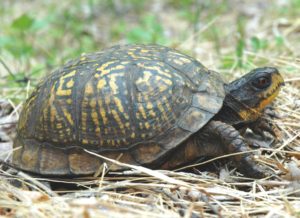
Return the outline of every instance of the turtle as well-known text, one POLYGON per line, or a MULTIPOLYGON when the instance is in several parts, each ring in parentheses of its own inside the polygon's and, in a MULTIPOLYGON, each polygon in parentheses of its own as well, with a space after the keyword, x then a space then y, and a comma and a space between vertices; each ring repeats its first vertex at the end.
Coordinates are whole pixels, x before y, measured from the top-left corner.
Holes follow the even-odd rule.
POLYGON ((249 128, 258 133, 267 132, 274 133, 273 129, 265 117, 265 109, 278 94, 285 81, 277 69, 273 67, 256 68, 230 83, 226 83, 220 74, 207 68, 197 60, 174 49, 159 45, 130 44, 113 46, 98 52, 83 54, 78 58, 70 61, 41 80, 23 106, 18 123, 16 136, 14 143, 13 163, 22 170, 45 176, 81 176, 95 174, 104 163, 109 164, 109 169, 113 171, 128 169, 128 164, 142 166, 154 169, 167 169, 171 170, 195 161, 202 157, 212 157, 239 152, 231 158, 238 170, 246 176, 259 179, 265 175, 266 170, 257 163, 251 150, 251 144, 243 136, 245 128, 249 128), (106 158, 117 160, 125 164, 111 164, 106 158))

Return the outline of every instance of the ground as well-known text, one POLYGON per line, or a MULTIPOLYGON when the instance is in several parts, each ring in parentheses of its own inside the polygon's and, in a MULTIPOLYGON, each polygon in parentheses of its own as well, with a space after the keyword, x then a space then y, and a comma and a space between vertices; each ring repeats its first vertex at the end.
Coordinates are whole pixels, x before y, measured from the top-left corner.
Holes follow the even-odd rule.
MULTIPOLYGON (((155 171, 135 166, 131 171, 115 173, 111 176, 106 175, 96 179, 89 178, 69 179, 63 182, 76 184, 64 190, 53 190, 43 183, 43 179, 36 178, 20 172, 15 176, 4 170, 0 170, 0 216, 7 217, 151 217, 195 217, 199 216, 214 217, 249 217, 253 216, 270 217, 300 217, 300 108, 300 0, 249 1, 225 0, 210 1, 192 0, 176 1, 112 0, 66 1, 26 0, 23 1, 1 1, 0 8, 0 157, 5 159, 15 132, 15 124, 25 99, 41 78, 67 61, 81 54, 100 50, 115 44, 136 43, 157 43, 175 48, 196 58, 207 67, 220 73, 229 81, 247 72, 255 67, 266 66, 277 67, 285 78, 286 84, 274 104, 279 117, 273 120, 280 130, 280 140, 271 147, 260 149, 259 161, 270 168, 277 175, 259 180, 250 180, 243 177, 229 165, 217 165, 217 171, 209 171, 204 167, 192 166, 189 172, 155 171), (18 182, 12 182, 14 176, 18 182)), ((53 178, 56 182, 61 179, 53 178)))

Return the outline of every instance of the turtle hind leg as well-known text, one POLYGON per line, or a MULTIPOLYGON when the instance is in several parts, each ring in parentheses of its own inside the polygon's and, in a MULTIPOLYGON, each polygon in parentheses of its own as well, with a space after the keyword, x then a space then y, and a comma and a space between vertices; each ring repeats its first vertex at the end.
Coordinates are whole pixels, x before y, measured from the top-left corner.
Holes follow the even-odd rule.
POLYGON ((236 165, 240 172, 244 174, 253 178, 260 178, 265 177, 267 173, 266 169, 264 169, 257 164, 254 159, 253 154, 246 141, 235 128, 228 124, 220 121, 210 121, 206 126, 204 131, 209 132, 217 137, 219 143, 227 153, 241 153, 232 157, 236 165))

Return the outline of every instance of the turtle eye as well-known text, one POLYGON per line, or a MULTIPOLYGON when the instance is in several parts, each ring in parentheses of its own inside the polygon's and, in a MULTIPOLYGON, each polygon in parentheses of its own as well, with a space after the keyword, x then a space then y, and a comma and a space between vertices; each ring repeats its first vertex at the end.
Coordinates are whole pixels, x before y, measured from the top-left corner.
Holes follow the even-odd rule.
POLYGON ((253 84, 252 82, 253 86, 259 89, 263 89, 269 86, 270 84, 270 79, 267 77, 258 77, 260 78, 256 78, 253 82, 253 84))

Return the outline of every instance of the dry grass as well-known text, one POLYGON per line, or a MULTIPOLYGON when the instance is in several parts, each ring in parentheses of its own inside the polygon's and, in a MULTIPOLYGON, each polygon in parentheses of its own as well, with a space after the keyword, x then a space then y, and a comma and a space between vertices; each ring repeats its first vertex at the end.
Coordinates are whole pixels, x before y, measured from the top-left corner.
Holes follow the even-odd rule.
MULTIPOLYGON (((246 15, 252 17, 245 29, 245 41, 253 32, 268 41, 268 48, 255 52, 249 49, 244 49, 243 60, 250 68, 263 65, 269 65, 278 67, 285 78, 286 84, 275 102, 275 107, 280 116, 272 121, 280 128, 281 140, 272 147, 259 149, 258 161, 266 166, 273 172, 274 176, 258 180, 246 179, 231 167, 229 172, 226 165, 216 172, 199 171, 194 165, 190 173, 185 172, 152 170, 140 167, 133 166, 131 171, 104 174, 98 178, 59 179, 55 178, 49 179, 33 177, 21 172, 16 175, 4 170, 0 170, 0 217, 131 217, 196 217, 200 216, 211 217, 248 217, 252 216, 271 217, 300 217, 300 90, 300 48, 299 33, 300 23, 299 18, 288 17, 284 20, 256 8, 255 15, 246 15), (283 45, 279 49, 273 37, 279 33, 284 39, 283 45), (43 181, 50 181, 54 184, 63 184, 64 188, 52 189, 43 181), (259 23, 255 23, 257 16, 269 16, 269 19, 264 19, 259 23)), ((219 71, 228 77, 238 77, 247 70, 237 70, 238 58, 231 55, 232 68, 224 68, 222 60, 237 49, 233 46, 236 40, 235 29, 228 29, 222 33, 221 46, 218 51, 214 50, 214 40, 199 40, 212 26, 223 27, 234 23, 239 13, 248 7, 242 5, 240 10, 222 14, 195 31, 181 43, 172 45, 183 51, 189 51, 209 68, 219 71)), ((173 16, 170 11, 165 11, 169 16, 161 16, 161 22, 172 31, 184 31, 187 25, 173 16)), ((12 92, 16 95, 25 91, 15 88, 4 88, 1 96, 12 92)), ((14 106, 18 112, 20 106, 14 106)), ((103 173, 108 168, 103 167, 103 173)), ((114 164, 123 164, 115 161, 114 164)))
MULTIPOLYGON (((300 127, 299 123, 300 117, 299 103, 300 95, 300 79, 296 77, 287 77, 286 84, 276 102, 276 107, 282 118, 273 121, 280 127, 282 135, 282 142, 276 144, 275 148, 268 148, 266 153, 260 155, 260 162, 272 169, 276 176, 259 180, 247 180, 236 172, 228 172, 224 167, 219 175, 206 172, 190 173, 167 171, 155 171, 140 167, 133 166, 131 171, 114 173, 96 178, 85 178, 64 180, 63 183, 69 183, 74 184, 73 188, 59 191, 53 191, 42 182, 48 179, 34 178, 22 173, 15 176, 10 174, 6 171, 1 171, 0 186, 0 214, 4 216, 39 217, 164 217, 193 217, 202 216, 211 217, 224 216, 228 217, 253 216, 280 217, 293 216, 300 217, 300 127), (16 187, 11 184, 13 178, 22 184, 23 188, 16 187), (74 189, 76 186, 82 190, 74 189)), ((63 181, 52 179, 52 181, 61 182, 63 181)), ((117 162, 113 164, 122 164, 117 162)))

